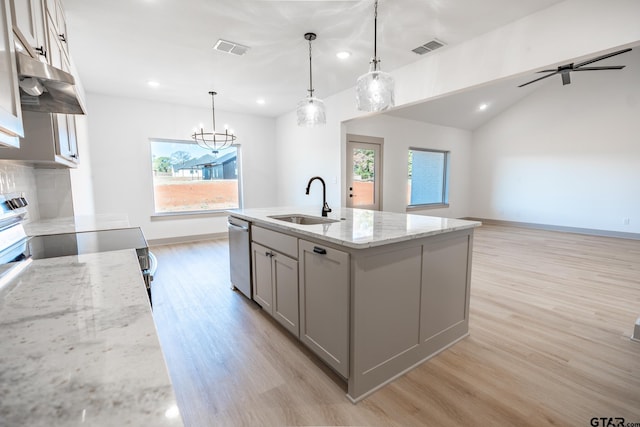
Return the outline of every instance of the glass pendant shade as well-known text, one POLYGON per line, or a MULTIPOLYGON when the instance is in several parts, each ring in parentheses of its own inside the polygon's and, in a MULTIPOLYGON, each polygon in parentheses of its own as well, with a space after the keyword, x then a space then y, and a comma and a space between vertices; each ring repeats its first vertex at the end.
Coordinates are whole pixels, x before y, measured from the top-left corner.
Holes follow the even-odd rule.
POLYGON ((361 76, 357 79, 356 90, 356 99, 357 109, 362 111, 373 112, 387 110, 395 105, 394 94, 394 78, 388 73, 384 72, 379 69, 379 65, 380 61, 377 55, 377 30, 378 0, 375 0, 374 7, 374 42, 373 57, 370 63, 369 72, 361 76))
POLYGON ((307 97, 298 103, 297 110, 297 125, 302 126, 311 127, 317 125, 322 125, 326 124, 326 118, 325 105, 323 101, 314 97, 307 97))
POLYGON ((317 38, 316 33, 305 33, 304 38, 309 42, 309 83, 308 96, 297 104, 297 122, 298 126, 312 127, 318 125, 326 125, 326 120, 325 105, 323 101, 313 96, 312 69, 312 57, 311 42, 317 38))
POLYGON ((358 110, 372 112, 387 110, 395 105, 394 96, 394 80, 391 74, 376 69, 375 60, 373 60, 369 72, 361 76, 357 79, 356 90, 356 101, 358 110))

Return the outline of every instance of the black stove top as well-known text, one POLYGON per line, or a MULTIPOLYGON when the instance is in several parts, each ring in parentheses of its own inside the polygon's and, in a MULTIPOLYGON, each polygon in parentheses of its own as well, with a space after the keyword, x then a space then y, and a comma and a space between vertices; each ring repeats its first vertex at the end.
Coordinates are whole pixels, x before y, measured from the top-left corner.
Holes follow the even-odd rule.
POLYGON ((71 233, 35 236, 30 238, 28 243, 30 255, 35 259, 41 259, 66 256, 126 249, 135 249, 140 252, 143 251, 148 251, 148 246, 145 238, 140 228, 127 228, 123 229, 117 229, 71 233))

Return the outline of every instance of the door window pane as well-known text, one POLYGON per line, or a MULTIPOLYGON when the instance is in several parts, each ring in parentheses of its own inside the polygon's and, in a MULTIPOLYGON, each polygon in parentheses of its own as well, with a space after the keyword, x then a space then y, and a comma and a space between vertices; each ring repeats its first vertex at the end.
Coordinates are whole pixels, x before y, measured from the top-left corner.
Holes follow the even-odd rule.
POLYGON ((449 153, 441 151, 425 150, 413 148, 409 150, 408 173, 408 183, 409 205, 448 204, 448 161, 449 153))
POLYGON ((353 149, 353 187, 352 191, 353 197, 353 206, 372 205, 375 201, 375 151, 371 149, 353 149))
POLYGON ((240 208, 238 147, 234 146, 215 152, 207 152, 194 143, 179 141, 151 140, 151 156, 153 175, 154 205, 156 213, 200 212, 240 208))

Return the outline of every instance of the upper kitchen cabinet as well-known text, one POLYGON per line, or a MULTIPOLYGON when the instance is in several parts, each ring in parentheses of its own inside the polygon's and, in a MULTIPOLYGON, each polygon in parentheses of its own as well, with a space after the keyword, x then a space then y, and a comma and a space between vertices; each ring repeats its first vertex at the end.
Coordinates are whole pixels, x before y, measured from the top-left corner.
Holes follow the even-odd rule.
POLYGON ((44 168, 75 168, 78 164, 78 156, 74 120, 67 120, 67 115, 24 111, 24 138, 20 139, 20 150, 0 148, 0 159, 18 160, 44 168))
POLYGON ((60 42, 62 49, 67 56, 69 56, 68 43, 67 44, 68 36, 66 21, 66 16, 60 0, 46 0, 46 11, 49 19, 48 23, 49 29, 49 43, 52 44, 54 39, 60 42))
MULTIPOLYGON (((54 0, 2 0, 5 12, 3 32, 5 49, 1 52, 6 63, 5 68, 12 67, 13 73, 1 73, 2 108, 13 113, 14 118, 21 119, 19 131, 3 132, 13 138, 13 145, 20 150, 0 149, 0 159, 17 160, 43 167, 77 167, 79 160, 76 133, 76 114, 85 114, 83 95, 77 76, 72 73, 71 60, 68 52, 66 23, 61 3, 54 0)), ((2 129, 6 128, 4 116, 11 118, 11 114, 2 114, 2 129)))
POLYGON ((13 29, 15 35, 18 43, 26 50, 29 55, 44 62, 48 62, 47 53, 47 46, 45 26, 45 14, 43 0, 10 0, 13 29))
POLYGON ((18 78, 16 64, 14 42, 11 21, 11 13, 8 0, 0 0, 0 145, 11 147, 19 147, 19 137, 24 135, 21 109, 18 85, 18 78))

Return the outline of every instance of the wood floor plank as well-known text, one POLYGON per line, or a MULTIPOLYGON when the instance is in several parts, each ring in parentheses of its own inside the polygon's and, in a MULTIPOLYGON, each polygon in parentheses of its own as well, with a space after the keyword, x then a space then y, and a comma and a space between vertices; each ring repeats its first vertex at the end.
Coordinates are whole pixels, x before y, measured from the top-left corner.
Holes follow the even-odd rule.
POLYGON ((402 426, 476 425, 481 426, 588 426, 592 417, 624 417, 627 422, 640 423, 640 344, 629 340, 636 317, 640 314, 640 241, 498 226, 483 226, 475 232, 470 307, 470 336, 354 406, 346 399, 344 382, 251 301, 229 287, 228 246, 226 239, 152 247, 159 264, 153 288, 155 322, 185 424, 191 427, 224 426, 339 425, 402 426))

